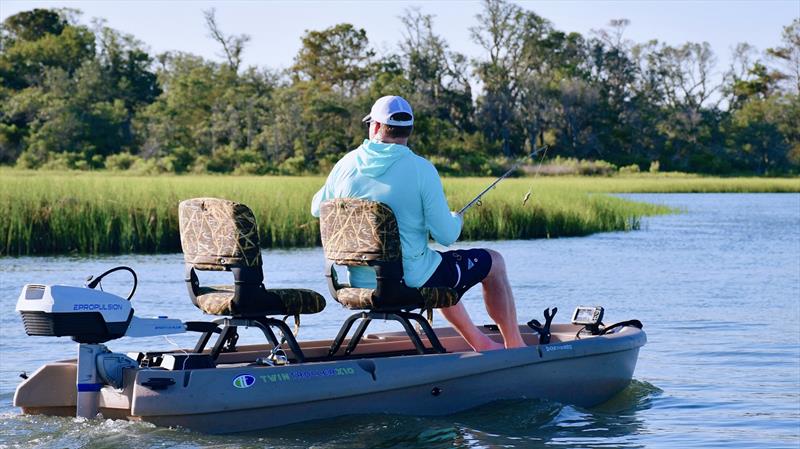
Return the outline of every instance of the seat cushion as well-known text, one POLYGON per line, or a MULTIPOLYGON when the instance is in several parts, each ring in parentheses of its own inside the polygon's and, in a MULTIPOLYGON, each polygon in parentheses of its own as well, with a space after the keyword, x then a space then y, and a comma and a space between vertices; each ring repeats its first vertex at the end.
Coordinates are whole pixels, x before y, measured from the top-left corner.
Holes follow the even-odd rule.
POLYGON ((289 315, 318 313, 324 309, 326 305, 326 301, 322 295, 312 290, 304 289, 266 289, 267 293, 278 295, 285 311, 280 313, 289 315))
POLYGON ((460 299, 457 291, 451 288, 433 287, 425 287, 419 289, 420 293, 425 301, 425 309, 444 308, 452 306, 458 303, 460 299))
MULTIPOLYGON (((420 288, 418 290, 422 298, 422 302, 419 302, 418 298, 409 298, 408 305, 401 308, 415 308, 430 309, 450 307, 458 303, 460 298, 455 290, 448 288, 420 288)), ((381 304, 376 304, 373 295, 374 289, 356 288, 342 288, 337 291, 337 301, 349 309, 365 310, 363 309, 379 309, 381 304)))
MULTIPOLYGON (((213 315, 226 315, 230 316, 245 315, 250 316, 311 314, 321 312, 325 307, 326 303, 324 298, 317 292, 305 289, 262 289, 258 298, 245 298, 248 304, 245 310, 233 303, 234 289, 234 285, 199 287, 197 298, 197 305, 203 312, 213 315)), ((240 302, 244 303, 241 298, 240 302)))
POLYGON ((372 295, 374 291, 373 289, 357 288, 343 288, 337 291, 337 301, 347 308, 360 310, 365 309, 370 309, 374 308, 372 295))

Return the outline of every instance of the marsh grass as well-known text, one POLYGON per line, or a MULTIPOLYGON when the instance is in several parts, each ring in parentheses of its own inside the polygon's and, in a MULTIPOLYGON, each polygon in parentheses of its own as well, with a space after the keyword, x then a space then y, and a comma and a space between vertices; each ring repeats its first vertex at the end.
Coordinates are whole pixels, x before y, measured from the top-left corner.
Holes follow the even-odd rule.
MULTIPOLYGON (((297 247, 319 245, 318 222, 309 215, 310 199, 325 180, 321 177, 139 176, 102 173, 89 173, 0 170, 0 206, 4 212, 0 222, 0 255, 24 255, 180 252, 176 204, 182 199, 205 196, 221 197, 247 204, 255 211, 263 247, 297 247)), ((541 178, 533 179, 508 179, 487 195, 483 205, 472 210, 466 216, 462 238, 468 240, 546 238, 586 235, 597 232, 638 229, 642 216, 670 213, 667 207, 635 202, 607 195, 600 192, 625 192, 800 191, 798 179, 741 179, 642 177, 620 178, 541 178), (531 187, 533 194, 524 206, 523 197, 531 187)), ((492 180, 485 178, 445 179, 445 188, 451 207, 457 209, 485 187, 492 180)))

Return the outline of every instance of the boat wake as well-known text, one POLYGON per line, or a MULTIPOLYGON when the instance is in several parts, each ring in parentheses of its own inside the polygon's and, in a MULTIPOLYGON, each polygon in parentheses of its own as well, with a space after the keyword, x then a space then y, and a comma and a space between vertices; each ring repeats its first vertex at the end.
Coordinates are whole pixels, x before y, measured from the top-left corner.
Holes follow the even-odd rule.
POLYGON ((594 413, 610 413, 614 414, 629 411, 641 411, 651 408, 653 400, 657 397, 663 395, 663 390, 649 382, 633 379, 629 386, 608 401, 598 406, 591 409, 594 413))

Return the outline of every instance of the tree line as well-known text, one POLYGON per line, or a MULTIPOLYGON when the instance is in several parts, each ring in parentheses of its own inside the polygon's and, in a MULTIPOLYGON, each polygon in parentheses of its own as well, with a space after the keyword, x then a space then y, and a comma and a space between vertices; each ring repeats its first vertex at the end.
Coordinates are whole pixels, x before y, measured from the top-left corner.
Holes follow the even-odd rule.
POLYGON ((0 164, 29 168, 137 170, 141 172, 211 172, 253 174, 294 174, 324 172, 365 137, 366 129, 360 120, 376 98, 390 93, 405 96, 415 108, 415 129, 411 145, 416 152, 430 158, 442 172, 452 174, 494 174, 509 160, 548 143, 554 153, 567 160, 604 161, 608 166, 707 173, 786 174, 800 170, 800 18, 782 29, 780 46, 759 52, 747 43, 738 44, 723 77, 718 78, 715 55, 707 42, 673 46, 654 40, 637 44, 625 38, 626 19, 617 20, 587 36, 559 31, 549 20, 505 0, 486 0, 469 32, 484 53, 473 60, 453 50, 435 30, 434 17, 412 8, 401 17, 404 35, 391 52, 381 53, 372 46, 365 31, 346 23, 306 32, 291 68, 280 70, 241 64, 250 36, 224 33, 211 10, 203 13, 210 39, 221 50, 218 62, 180 51, 151 54, 145 44, 96 20, 90 25, 81 24, 79 11, 68 9, 35 9, 10 16, 0 26, 0 164))

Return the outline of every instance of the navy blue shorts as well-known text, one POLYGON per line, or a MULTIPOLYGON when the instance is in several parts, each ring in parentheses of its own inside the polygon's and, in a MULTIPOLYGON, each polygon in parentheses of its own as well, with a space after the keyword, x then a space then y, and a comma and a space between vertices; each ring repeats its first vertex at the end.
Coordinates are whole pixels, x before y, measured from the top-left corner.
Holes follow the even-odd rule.
POLYGON ((469 249, 465 250, 456 250, 441 252, 442 260, 436 270, 423 287, 447 287, 455 289, 460 297, 469 289, 483 280, 490 272, 492 261, 490 253, 484 249, 469 249))

